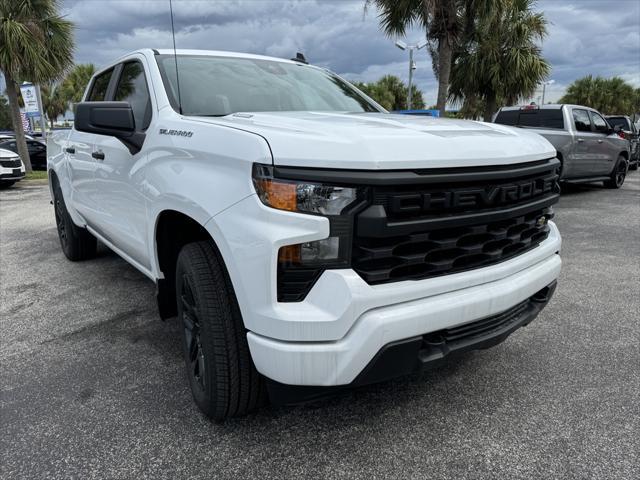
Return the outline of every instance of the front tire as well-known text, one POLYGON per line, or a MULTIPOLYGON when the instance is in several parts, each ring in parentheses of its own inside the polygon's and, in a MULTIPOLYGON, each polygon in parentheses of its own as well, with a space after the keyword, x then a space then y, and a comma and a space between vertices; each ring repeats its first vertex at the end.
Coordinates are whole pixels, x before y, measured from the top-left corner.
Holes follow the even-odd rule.
POLYGON ((606 188, 617 189, 621 188, 624 183, 626 176, 628 165, 626 160, 623 156, 619 156, 615 167, 609 179, 603 182, 603 183, 606 188))
POLYGON ((89 259, 95 257, 97 250, 97 241, 95 237, 85 229, 75 225, 67 209, 59 184, 56 182, 54 189, 54 207, 56 224, 61 247, 66 257, 72 261, 79 261, 89 259))
POLYGON ((244 327, 231 282, 214 245, 206 240, 188 244, 182 248, 177 260, 176 273, 176 296, 187 375, 195 403, 206 416, 215 421, 221 421, 226 418, 246 415, 264 403, 266 392, 262 378, 255 368, 250 355, 244 327))

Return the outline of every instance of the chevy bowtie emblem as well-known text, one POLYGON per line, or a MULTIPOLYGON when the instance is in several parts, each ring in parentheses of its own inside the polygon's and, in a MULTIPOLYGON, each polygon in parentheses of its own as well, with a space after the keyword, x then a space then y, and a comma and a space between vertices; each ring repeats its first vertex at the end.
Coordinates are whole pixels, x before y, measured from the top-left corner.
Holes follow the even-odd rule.
POLYGON ((546 216, 543 215, 537 219, 536 224, 537 227, 542 227, 546 225, 547 224, 547 220, 546 216))

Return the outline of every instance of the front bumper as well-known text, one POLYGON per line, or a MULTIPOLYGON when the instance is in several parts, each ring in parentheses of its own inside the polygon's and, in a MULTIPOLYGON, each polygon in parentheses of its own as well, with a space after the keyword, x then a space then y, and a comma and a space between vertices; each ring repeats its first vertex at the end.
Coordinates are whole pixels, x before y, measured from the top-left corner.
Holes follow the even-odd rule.
POLYGON ((317 399, 344 389, 362 386, 413 373, 422 370, 439 366, 444 363, 447 357, 473 350, 490 348, 504 341, 511 333, 533 321, 553 296, 556 286, 555 281, 531 297, 504 312, 454 328, 442 330, 390 343, 384 346, 350 385, 328 387, 287 385, 267 379, 267 384, 271 401, 277 404, 298 403, 317 399))
POLYGON ((26 167, 22 166, 18 168, 12 168, 0 167, 0 181, 14 181, 21 180, 25 175, 25 168, 26 167))
POLYGON ((434 332, 459 326, 500 314, 536 295, 555 281, 560 273, 561 264, 560 255, 554 254, 528 268, 501 279, 424 298, 375 308, 363 313, 344 337, 336 341, 324 342, 295 342, 276 340, 250 331, 247 336, 252 357, 258 371, 270 379, 282 384, 316 386, 350 385, 385 345, 434 332))

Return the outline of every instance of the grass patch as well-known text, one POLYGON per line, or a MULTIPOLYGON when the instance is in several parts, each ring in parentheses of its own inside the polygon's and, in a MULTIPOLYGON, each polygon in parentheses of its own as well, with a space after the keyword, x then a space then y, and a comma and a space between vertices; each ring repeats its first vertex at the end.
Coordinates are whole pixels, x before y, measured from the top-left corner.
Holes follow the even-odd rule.
POLYGON ((31 171, 33 172, 28 172, 25 177, 25 180, 47 180, 48 178, 47 171, 31 171))

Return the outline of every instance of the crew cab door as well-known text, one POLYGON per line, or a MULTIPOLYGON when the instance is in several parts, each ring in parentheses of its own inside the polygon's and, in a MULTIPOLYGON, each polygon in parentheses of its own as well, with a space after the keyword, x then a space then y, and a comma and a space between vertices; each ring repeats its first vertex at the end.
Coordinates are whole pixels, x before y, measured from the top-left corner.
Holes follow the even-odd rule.
POLYGON ((601 175, 608 174, 612 171, 619 153, 619 149, 617 143, 617 139, 611 136, 610 126, 602 116, 596 112, 590 111, 592 126, 595 137, 593 142, 594 166, 596 173, 601 175))
POLYGON ((595 165, 596 160, 593 148, 596 142, 595 136, 591 126, 591 119, 587 109, 572 108, 572 114, 574 134, 573 158, 571 172, 572 170, 571 178, 578 178, 594 176, 597 169, 595 165))
MULTIPOLYGON (((98 206, 96 202, 95 181, 96 160, 92 156, 96 135, 92 133, 82 132, 72 128, 64 152, 67 157, 69 167, 68 171, 72 189, 71 205, 84 219, 88 225, 94 225, 98 220, 98 206)), ((105 101, 113 77, 114 68, 112 68, 95 77, 86 97, 87 101, 105 101)))
MULTIPOLYGON (((95 228, 101 235, 133 260, 148 269, 150 265, 147 243, 147 231, 146 200, 144 194, 145 183, 140 168, 146 155, 143 150, 132 153, 128 147, 115 137, 104 135, 96 135, 93 155, 96 161, 95 180, 96 189, 95 199, 99 207, 99 218, 95 228)), ((152 119, 152 104, 148 84, 142 60, 131 60, 116 66, 114 74, 116 78, 115 87, 108 100, 125 101, 131 105, 137 130, 147 130, 152 119)))

